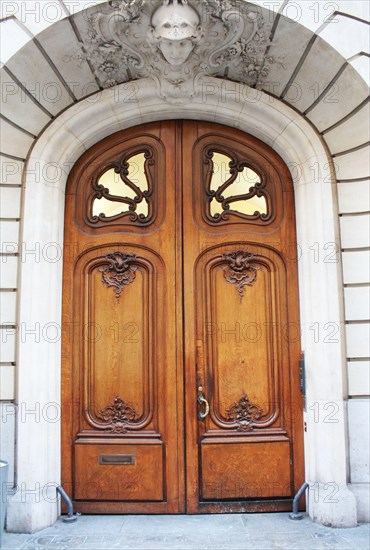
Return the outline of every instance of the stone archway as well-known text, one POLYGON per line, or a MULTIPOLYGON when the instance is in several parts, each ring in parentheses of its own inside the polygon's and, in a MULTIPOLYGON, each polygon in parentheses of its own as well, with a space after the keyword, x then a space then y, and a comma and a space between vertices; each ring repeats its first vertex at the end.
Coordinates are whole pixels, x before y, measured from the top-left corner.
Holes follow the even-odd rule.
POLYGON ((290 169, 294 180, 298 244, 302 253, 299 264, 300 307, 302 328, 302 346, 305 352, 307 369, 307 396, 305 456, 306 478, 312 485, 309 510, 312 519, 334 526, 354 526, 357 521, 355 498, 347 486, 347 462, 345 392, 343 340, 341 333, 330 346, 312 340, 310 328, 314 323, 331 321, 341 327, 342 319, 339 263, 315 263, 308 249, 313 242, 335 243, 338 232, 333 183, 334 177, 330 160, 321 138, 304 119, 289 107, 263 93, 233 82, 204 77, 198 82, 197 93, 190 104, 172 105, 160 99, 153 91, 151 81, 144 79, 103 91, 97 101, 93 96, 70 108, 49 126, 38 140, 29 158, 25 179, 24 221, 22 240, 27 246, 22 255, 20 286, 20 317, 25 327, 39 326, 41 338, 38 342, 29 337, 19 339, 18 434, 18 468, 19 492, 9 501, 8 528, 12 531, 33 531, 52 524, 59 515, 54 486, 60 483, 60 372, 61 354, 60 337, 62 282, 62 260, 64 209, 64 191, 68 175, 75 161, 89 147, 111 133, 145 122, 176 118, 194 118, 213 121, 241 129, 259 138, 280 154, 290 169), (332 422, 317 422, 316 410, 334 414, 332 422), (313 176, 312 163, 318 167, 319 181, 313 176))

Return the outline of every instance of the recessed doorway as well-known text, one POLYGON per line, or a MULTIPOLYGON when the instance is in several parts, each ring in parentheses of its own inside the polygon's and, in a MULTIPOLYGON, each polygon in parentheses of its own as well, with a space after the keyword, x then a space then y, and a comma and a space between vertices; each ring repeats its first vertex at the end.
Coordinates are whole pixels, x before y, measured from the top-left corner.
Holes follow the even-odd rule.
POLYGON ((256 138, 224 126, 196 121, 168 121, 136 127, 113 135, 91 148, 76 164, 68 181, 66 198, 63 309, 63 485, 71 494, 77 511, 96 513, 182 513, 287 510, 303 478, 302 400, 299 381, 300 343, 294 197, 290 173, 279 156, 256 138))

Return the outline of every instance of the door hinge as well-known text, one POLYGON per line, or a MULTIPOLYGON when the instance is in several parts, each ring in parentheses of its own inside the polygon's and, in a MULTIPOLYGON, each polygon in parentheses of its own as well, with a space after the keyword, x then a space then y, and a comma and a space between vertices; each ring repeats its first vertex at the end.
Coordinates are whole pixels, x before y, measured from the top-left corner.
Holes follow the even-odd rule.
POLYGON ((305 359, 304 354, 302 351, 299 363, 300 383, 300 390, 301 392, 305 397, 306 393, 306 380, 305 363, 305 359))
POLYGON ((301 353, 301 357, 299 361, 299 379, 300 389, 304 396, 305 394, 306 396, 306 369, 304 357, 304 353, 301 353))

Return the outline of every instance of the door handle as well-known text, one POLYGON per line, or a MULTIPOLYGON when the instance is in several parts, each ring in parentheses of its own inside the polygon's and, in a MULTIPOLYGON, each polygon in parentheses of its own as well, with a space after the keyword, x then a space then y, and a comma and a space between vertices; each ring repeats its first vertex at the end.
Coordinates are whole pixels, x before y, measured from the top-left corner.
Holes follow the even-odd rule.
POLYGON ((201 420, 205 419, 208 414, 210 409, 209 404, 207 400, 204 396, 203 394, 199 394, 197 400, 198 404, 200 405, 204 404, 205 406, 204 412, 200 411, 198 411, 198 419, 201 420))

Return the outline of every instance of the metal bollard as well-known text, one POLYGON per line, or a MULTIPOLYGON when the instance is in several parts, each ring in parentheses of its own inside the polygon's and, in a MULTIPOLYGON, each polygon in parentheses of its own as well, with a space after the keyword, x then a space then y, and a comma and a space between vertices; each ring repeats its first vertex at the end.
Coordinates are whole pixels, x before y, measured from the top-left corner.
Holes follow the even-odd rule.
POLYGON ((303 514, 299 512, 298 511, 299 501, 301 497, 309 486, 309 485, 306 481, 300 488, 296 494, 293 500, 293 509, 292 513, 289 514, 289 518, 293 520, 299 520, 303 518, 303 514))
POLYGON ((71 523, 77 521, 77 519, 78 515, 74 515, 73 509, 73 505, 72 501, 64 489, 60 486, 59 485, 56 489, 57 493, 59 493, 66 503, 68 508, 68 515, 61 520, 66 523, 71 523))

